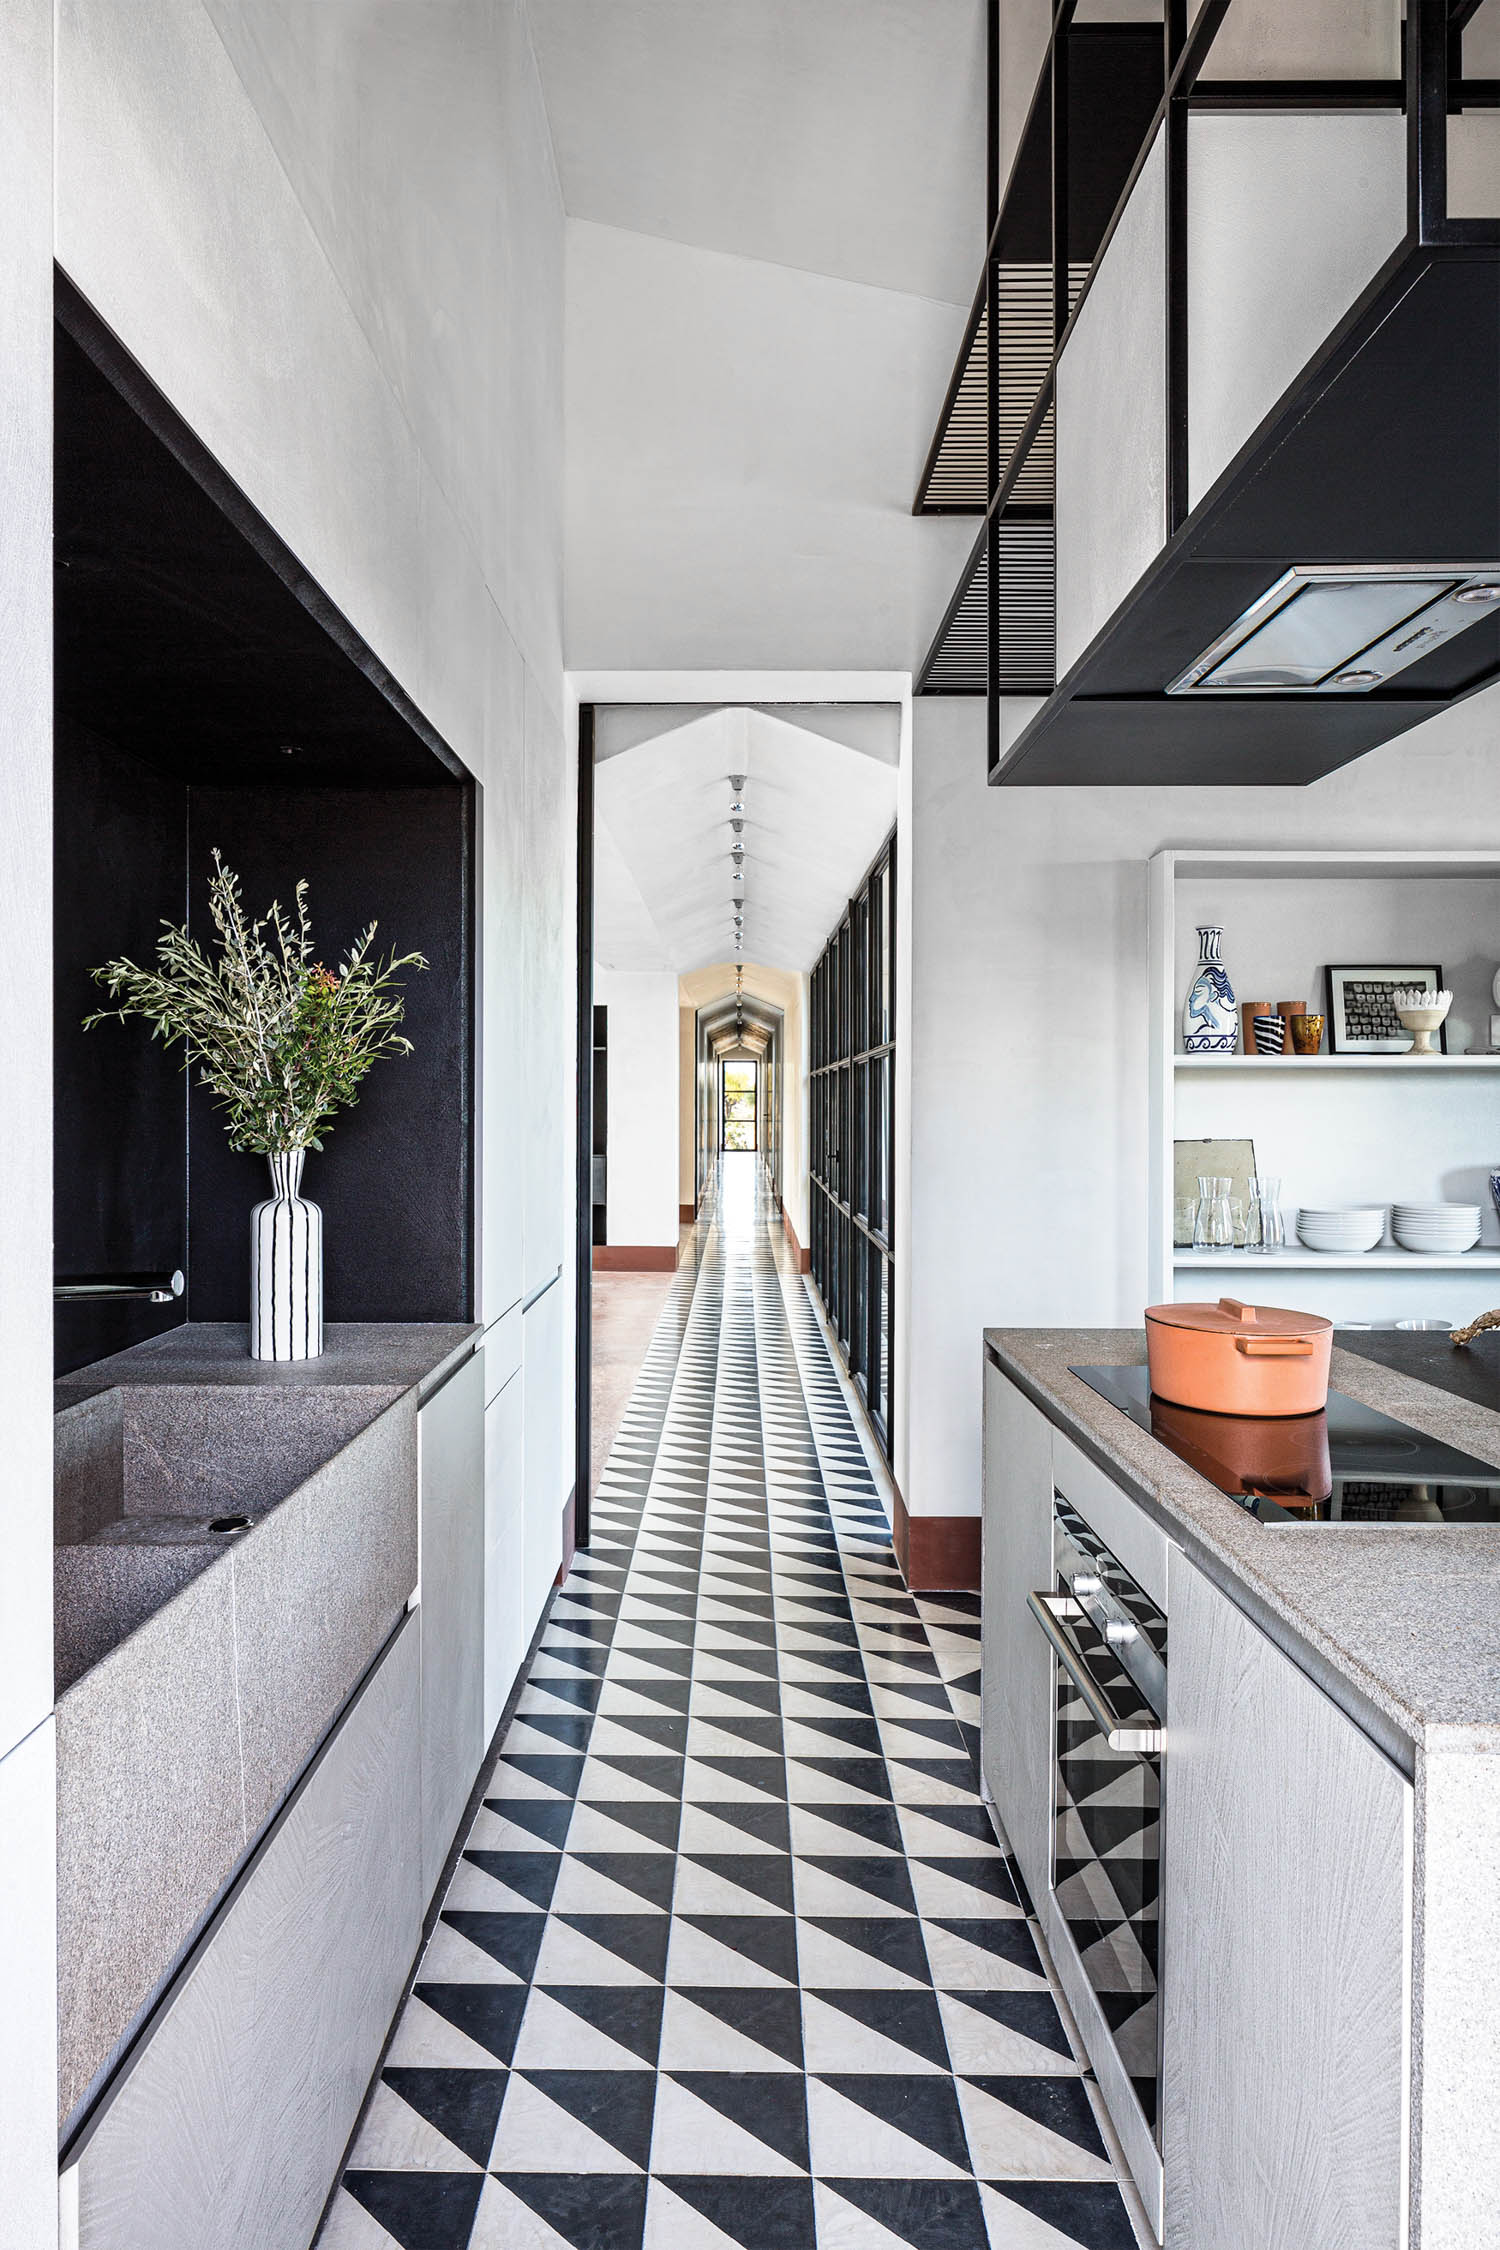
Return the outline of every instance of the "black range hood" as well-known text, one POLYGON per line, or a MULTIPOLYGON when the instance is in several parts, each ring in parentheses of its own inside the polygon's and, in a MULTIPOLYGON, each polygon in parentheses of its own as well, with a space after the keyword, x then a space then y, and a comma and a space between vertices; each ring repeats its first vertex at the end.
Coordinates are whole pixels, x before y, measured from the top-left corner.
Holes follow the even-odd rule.
POLYGON ((1500 608, 1475 592, 1486 578, 1500 579, 1500 234, 1475 227, 1490 239, 1402 246, 1311 363, 990 773, 997 785, 1306 784, 1500 678, 1500 608), (1363 641, 1353 639, 1321 673, 1309 663, 1293 685, 1260 674, 1236 684, 1224 656, 1245 644, 1259 603, 1269 612, 1328 576, 1358 575, 1425 573, 1430 584, 1363 641), (1419 645, 1397 628, 1409 618, 1415 631, 1429 602, 1440 629, 1419 645), (1455 629, 1458 592, 1473 600, 1476 622, 1455 629))

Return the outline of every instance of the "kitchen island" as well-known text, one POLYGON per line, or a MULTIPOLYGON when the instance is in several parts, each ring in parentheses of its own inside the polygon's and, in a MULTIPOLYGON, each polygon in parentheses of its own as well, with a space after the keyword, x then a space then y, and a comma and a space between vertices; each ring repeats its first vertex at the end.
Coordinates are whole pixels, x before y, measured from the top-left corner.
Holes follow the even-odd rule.
MULTIPOLYGON (((983 1764, 987 1782, 1037 1903, 1039 1919, 1148 2210, 1172 2250, 1260 2250, 1275 2242, 1321 2250, 1453 2250, 1495 2237, 1500 2191, 1500 1743, 1500 1525, 1261 1522, 1068 1370, 1145 1364, 1142 1331, 987 1331, 983 1764), (1150 1841, 1114 1845, 1149 1857, 1150 1984, 1155 2038, 1155 1874, 1160 1878, 1159 2055, 1149 2069, 1114 2036, 1125 2002, 1080 1946, 1068 1889, 1100 1878, 1071 1857, 1079 1830, 1053 1825, 1089 1722, 1027 1596, 1049 1592, 1060 1614, 1053 1507, 1124 1571, 1159 1624, 1167 1684, 1150 1841)), ((1500 1464, 1500 1411, 1338 1348, 1331 1375, 1336 1390, 1484 1461, 1500 1464)), ((1098 1758, 1099 1799, 1066 1810, 1106 1831, 1104 1804, 1133 1796, 1127 1760, 1114 1783, 1098 1758)), ((1097 1947, 1121 1953, 1096 1898, 1097 1947)))

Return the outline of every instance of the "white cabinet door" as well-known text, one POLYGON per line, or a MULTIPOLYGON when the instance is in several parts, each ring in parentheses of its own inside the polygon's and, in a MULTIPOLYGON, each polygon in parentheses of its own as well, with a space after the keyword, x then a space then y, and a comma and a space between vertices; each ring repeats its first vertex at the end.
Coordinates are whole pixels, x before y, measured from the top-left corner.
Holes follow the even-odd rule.
POLYGON ((522 1377, 518 1368, 484 1410, 485 1535, 484 1642, 484 1711, 482 1732, 486 1745, 491 1741, 528 1644, 523 1604, 523 1567, 525 1532, 523 1465, 522 1377))
POLYGON ((424 1901, 431 1899, 484 1754, 485 1509, 484 1353, 478 1350, 419 1411, 419 1538, 422 1734, 422 1860, 424 1901))
POLYGON ((1162 1879, 1163 2143, 1167 2250, 1396 2250, 1405 2240, 1412 1788, 1369 1739, 1176 1549, 1170 1556, 1170 1617, 1162 1879))
POLYGON ((1050 1859, 1051 1666, 1047 1647, 1027 1608, 1027 1594, 1052 1585, 1052 1425, 1015 1385, 986 1359, 984 1375, 984 1500, 982 1586, 981 1755, 986 1782, 1003 1827, 1036 1903, 1045 1897, 1050 1859))
MULTIPOLYGON (((420 1936, 418 1630, 407 1618, 239 1879, 95 2113, 62 2178, 63 2211, 76 2211, 78 2250, 306 2250, 399 2001, 420 1936)), ((8 2210, 0 2220, 0 2241, 13 2242, 8 2210)))

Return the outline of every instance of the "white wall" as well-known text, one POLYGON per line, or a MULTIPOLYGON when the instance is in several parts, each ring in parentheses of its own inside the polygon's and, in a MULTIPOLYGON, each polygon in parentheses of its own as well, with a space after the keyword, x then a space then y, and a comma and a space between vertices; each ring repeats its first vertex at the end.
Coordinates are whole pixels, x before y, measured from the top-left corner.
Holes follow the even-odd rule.
MULTIPOLYGON (((561 650, 563 217, 522 0, 452 0, 442 8, 264 0, 61 0, 56 12, 56 256, 65 270, 464 760, 482 787, 479 1307, 490 1329, 490 1390, 522 1372, 525 1428, 491 1457, 522 1489, 516 1538, 526 1594, 491 1662, 512 1676, 561 1553, 561 1515, 572 1476, 572 1110, 574 778, 561 650), (563 1267, 562 1277, 522 1320, 519 1301, 563 1267)), ((6 697, 7 865, 0 916, 17 907, 33 937, 47 928, 35 722, 23 723, 20 694, 41 677, 11 604, 12 550, 40 537, 25 577, 46 594, 45 527, 18 478, 36 464, 9 443, 0 462, 0 694, 6 697)), ((3 1596, 18 1593, 46 1652, 46 1598, 22 1533, 50 1534, 50 1492, 39 1482, 51 1427, 42 1275, 7 1243, 0 1292, 28 1290, 24 1345, 8 1335, 3 1359, 11 1481, 3 1596)), ((52 191, 46 54, 53 10, 22 0, 0 12, 0 75, 7 220, 0 263, 15 253, 52 191), (28 83, 41 89, 29 130, 7 110, 28 83)), ((12 1074, 5 1111, 11 1225, 46 1226, 44 1089, 21 1101, 12 1074)), ((6 2241, 28 2249, 19 2145, 6 2079, 0 2085, 6 2241)), ((52 2079, 44 2009, 19 2044, 0 2036, 0 2051, 52 2079)), ((27 362, 18 332, 4 337, 8 415, 27 362)), ((0 1707, 29 1635, 0 1634, 0 1707)), ((24 943, 5 927, 13 990, 32 982, 24 943)), ((49 240, 26 283, 47 314, 49 240)), ((46 2204, 55 2236, 55 2148, 47 2148, 46 2204)), ((7 271, 4 318, 21 318, 7 271)), ((26 1988, 0 1975, 9 2006, 26 1988)))
POLYGON ((52 10, 50 0, 10 0, 0 12, 0 377, 0 742, 0 947, 7 969, 0 991, 0 1173, 8 1188, 0 1212, 0 1394, 6 1450, 3 1557, 0 1561, 0 2232, 9 2250, 51 2250, 56 2240, 55 1784, 52 1707, 51 1148, 51 1010, 44 998, 51 980, 51 471, 52 10))
POLYGON ((914 667, 936 627, 973 538, 970 523, 911 517, 912 496, 963 329, 964 308, 570 219, 567 230, 567 649, 572 666, 914 667))
MULTIPOLYGON (((988 789, 982 704, 934 698, 914 705, 913 808, 904 843, 913 924, 911 1241, 907 1442, 897 1476, 914 1513, 978 1513, 980 1489, 980 1332, 985 1325, 1137 1326, 1147 1297, 1147 859, 1162 846, 1267 845, 1500 848, 1500 794, 1494 783, 1500 688, 1492 689, 1307 789, 988 789)), ((1008 741, 1036 706, 1016 701, 1003 707, 1008 741)), ((1479 930, 1474 944, 1500 958, 1500 931, 1479 930)))
POLYGON ((609 1245, 676 1245, 679 1229, 680 1034, 677 975, 671 971, 620 971, 597 969, 593 1000, 607 1009, 608 1062, 606 1224, 609 1245))

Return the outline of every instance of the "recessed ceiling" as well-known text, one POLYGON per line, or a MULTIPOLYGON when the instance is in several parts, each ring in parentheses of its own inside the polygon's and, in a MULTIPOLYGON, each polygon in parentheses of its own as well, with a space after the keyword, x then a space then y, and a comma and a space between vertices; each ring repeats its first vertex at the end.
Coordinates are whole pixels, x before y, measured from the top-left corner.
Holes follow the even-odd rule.
POLYGON ((900 733, 895 706, 860 706, 880 719, 860 729, 872 746, 863 749, 764 710, 733 707, 698 715, 682 726, 664 711, 663 733, 606 757, 595 769, 595 957, 601 968, 686 972, 735 958, 735 898, 743 895, 743 959, 790 971, 809 970, 896 818, 897 769, 889 754, 900 733), (730 774, 744 774, 744 885, 733 885, 730 774))
POLYGON ((968 307, 983 250, 985 15, 983 0, 530 0, 529 15, 568 216, 968 307))

